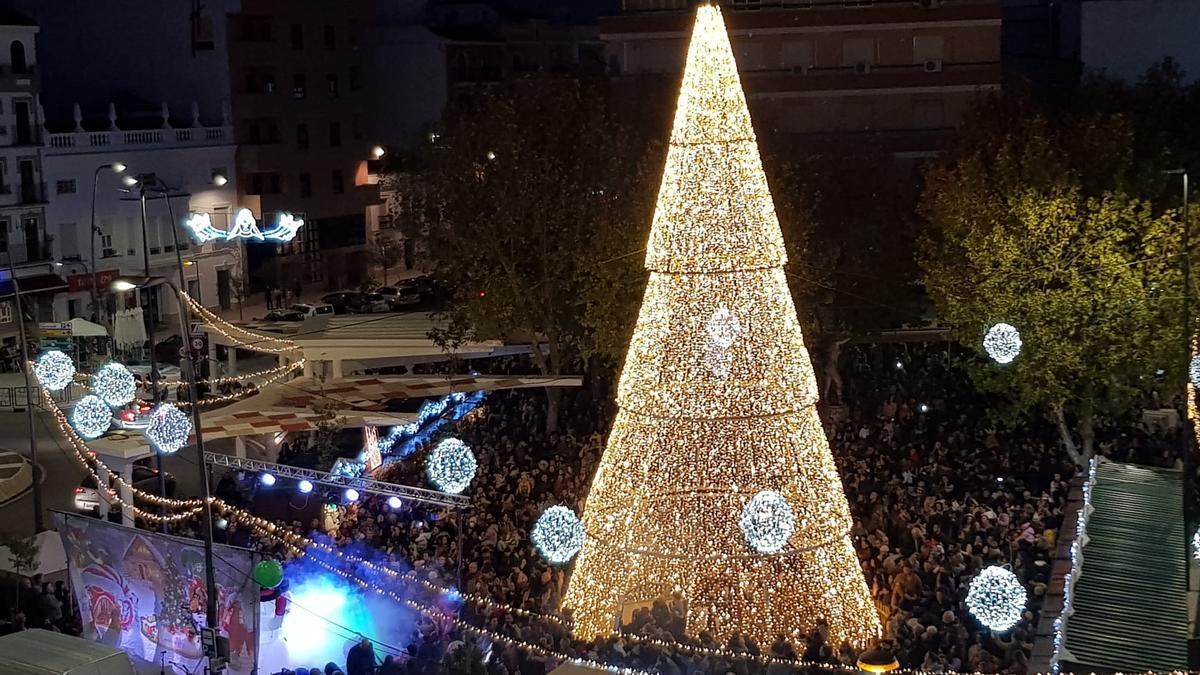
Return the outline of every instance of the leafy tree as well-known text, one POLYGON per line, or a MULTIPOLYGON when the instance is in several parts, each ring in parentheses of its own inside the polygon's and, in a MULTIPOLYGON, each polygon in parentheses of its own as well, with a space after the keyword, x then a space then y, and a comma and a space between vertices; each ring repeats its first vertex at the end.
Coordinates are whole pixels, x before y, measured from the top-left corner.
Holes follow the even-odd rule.
MULTIPOLYGON (((426 224, 424 238, 438 275, 455 290, 454 313, 480 337, 531 343, 533 360, 542 374, 553 375, 573 370, 579 356, 598 352, 606 334, 593 341, 594 328, 608 329, 609 309, 593 291, 597 277, 607 274, 602 262, 612 250, 634 251, 644 245, 644 237, 622 248, 620 234, 609 225, 649 222, 644 191, 657 182, 644 181, 641 161, 647 147, 617 113, 619 102, 603 82, 550 78, 539 78, 508 83, 483 91, 448 116, 444 145, 431 150, 431 183, 438 194, 439 218, 426 224)), ((548 431, 556 427, 559 390, 549 389, 548 431)), ((627 300, 625 293, 613 300, 627 300)))
POLYGON ((1124 415, 1134 398, 1152 386, 1160 369, 1177 377, 1185 362, 1179 325, 1181 275, 1179 271, 1180 225, 1175 211, 1156 209, 1151 199, 1153 163, 1138 156, 1135 126, 1125 117, 1074 110, 1042 110, 1025 96, 994 100, 978 112, 957 153, 929 174, 921 210, 933 225, 920 250, 925 284, 943 319, 955 329, 963 343, 979 349, 987 327, 1001 320, 1019 327, 1024 345, 1021 355, 1010 366, 977 365, 972 374, 981 388, 1006 394, 1015 413, 1046 413, 1055 421, 1069 456, 1080 464, 1092 453, 1097 414, 1124 415))
POLYGON ((340 456, 340 450, 337 445, 337 439, 339 432, 347 423, 346 417, 337 415, 339 409, 335 400, 325 395, 325 377, 318 377, 321 385, 321 395, 312 405, 312 410, 319 416, 315 419, 313 434, 314 449, 317 455, 318 466, 325 470, 329 470, 340 456))
MULTIPOLYGON (((8 549, 9 555, 9 561, 17 575, 21 577, 22 571, 34 570, 37 564, 37 560, 40 550, 36 537, 32 536, 22 538, 9 536, 3 539, 0 543, 8 549)), ((19 584, 16 588, 19 603, 19 584)))

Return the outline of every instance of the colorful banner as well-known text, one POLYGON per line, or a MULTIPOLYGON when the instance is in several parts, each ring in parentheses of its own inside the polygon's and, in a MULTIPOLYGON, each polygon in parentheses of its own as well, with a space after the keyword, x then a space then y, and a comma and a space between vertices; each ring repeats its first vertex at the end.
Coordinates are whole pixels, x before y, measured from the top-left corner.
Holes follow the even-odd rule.
MULTIPOLYGON (((127 652, 138 674, 202 672, 200 630, 205 624, 206 594, 203 545, 196 541, 117 525, 90 517, 67 514, 54 515, 67 557, 72 587, 82 612, 83 636, 127 652)), ((232 675, 249 675, 256 670, 257 651, 259 588, 249 576, 258 556, 253 551, 217 545, 214 555, 221 634, 229 639, 230 664, 226 672, 232 675)))

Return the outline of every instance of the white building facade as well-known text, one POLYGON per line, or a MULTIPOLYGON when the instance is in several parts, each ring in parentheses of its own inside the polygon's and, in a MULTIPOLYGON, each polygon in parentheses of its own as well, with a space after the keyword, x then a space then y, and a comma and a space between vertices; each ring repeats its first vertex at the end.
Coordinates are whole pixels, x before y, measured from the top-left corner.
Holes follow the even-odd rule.
MULTIPOLYGON (((51 235, 47 232, 45 216, 46 193, 40 153, 43 134, 38 93, 39 87, 35 38, 39 28, 18 15, 0 16, 0 159, 0 264, 4 265, 6 279, 10 262, 21 285, 26 316, 45 320, 51 316, 51 298, 61 284, 56 278, 51 247, 51 235)), ((16 325, 12 320, 11 289, 6 286, 0 292, 0 323, 7 333, 16 325)))
MULTIPOLYGON (((182 224, 190 213, 210 213, 213 225, 224 230, 237 210, 234 142, 231 125, 202 126, 194 114, 191 126, 172 126, 164 108, 163 125, 157 129, 122 130, 111 112, 109 131, 85 131, 77 122, 75 132, 47 134, 43 157, 49 199, 45 217, 53 236, 53 255, 69 288, 55 299, 55 320, 77 317, 106 319, 118 311, 147 302, 136 293, 112 293, 109 285, 118 276, 144 276, 146 250, 149 254, 150 274, 178 283, 181 257, 188 294, 208 307, 228 308, 237 301, 244 268, 244 245, 241 240, 196 243, 182 224), (156 189, 146 191, 146 227, 143 235, 140 188, 142 184, 156 189), (92 309, 92 272, 95 271, 98 312, 92 309), (170 209, 159 188, 168 188, 170 209), (142 178, 141 183, 129 186, 127 178, 142 178)), ((163 321, 176 315, 179 303, 155 291, 144 309, 163 321)))

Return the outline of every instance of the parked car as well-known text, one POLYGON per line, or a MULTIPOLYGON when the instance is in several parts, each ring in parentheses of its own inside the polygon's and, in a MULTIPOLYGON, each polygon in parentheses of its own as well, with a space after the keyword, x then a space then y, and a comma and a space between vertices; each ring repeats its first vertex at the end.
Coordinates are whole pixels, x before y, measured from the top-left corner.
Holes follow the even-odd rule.
POLYGON ((392 286, 383 286, 374 291, 386 299, 390 309, 397 310, 419 304, 422 300, 420 292, 418 290, 406 287, 392 286))
POLYGON ((293 308, 281 309, 271 310, 262 318, 266 321, 301 321, 305 318, 306 314, 293 308))
POLYGON ((382 294, 378 292, 371 292, 362 294, 365 300, 364 305, 367 313, 385 313, 391 310, 390 301, 382 294))
MULTIPOLYGON (((74 490, 74 506, 77 512, 100 517, 101 501, 97 488, 97 483, 95 478, 89 474, 74 490)), ((159 494, 158 471, 154 467, 136 463, 133 467, 133 485, 136 489, 154 494, 159 494)), ((176 480, 169 472, 166 477, 167 497, 173 497, 176 490, 176 480)), ((117 496, 117 482, 111 478, 107 490, 109 495, 113 497, 117 496)), ((110 513, 119 513, 120 509, 115 503, 110 506, 110 513)))
MULTIPOLYGON (((158 376, 157 380, 161 382, 176 382, 182 380, 182 375, 181 370, 178 366, 160 361, 156 365, 158 376)), ((134 364, 126 366, 129 371, 134 375, 144 380, 149 380, 150 366, 147 364, 134 364)), ((176 354, 176 362, 178 362, 178 354, 176 354)))
POLYGON ((365 307, 366 303, 361 293, 354 291, 341 291, 328 294, 322 297, 321 301, 332 306, 336 314, 359 313, 365 313, 365 307))
POLYGON ((335 307, 327 303, 298 303, 291 306, 288 311, 293 311, 301 314, 301 319, 313 316, 328 315, 335 314, 335 307))

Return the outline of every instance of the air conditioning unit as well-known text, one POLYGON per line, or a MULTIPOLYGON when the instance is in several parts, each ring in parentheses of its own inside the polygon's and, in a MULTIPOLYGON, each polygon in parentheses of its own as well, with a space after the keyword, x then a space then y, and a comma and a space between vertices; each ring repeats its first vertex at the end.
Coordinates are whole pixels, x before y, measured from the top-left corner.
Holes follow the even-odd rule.
POLYGON ((809 75, 810 66, 806 65, 796 65, 791 68, 792 74, 797 75, 809 75))
POLYGON ((854 67, 855 72, 859 74, 865 74, 871 72, 871 64, 866 62, 859 62, 854 67))
POLYGON ((940 73, 943 69, 943 63, 942 59, 928 59, 924 61, 923 70, 927 73, 940 73))

